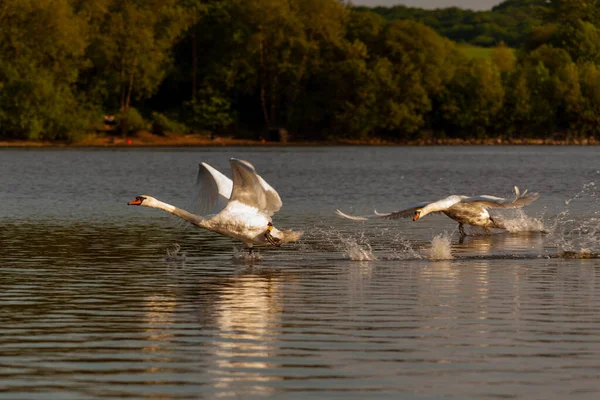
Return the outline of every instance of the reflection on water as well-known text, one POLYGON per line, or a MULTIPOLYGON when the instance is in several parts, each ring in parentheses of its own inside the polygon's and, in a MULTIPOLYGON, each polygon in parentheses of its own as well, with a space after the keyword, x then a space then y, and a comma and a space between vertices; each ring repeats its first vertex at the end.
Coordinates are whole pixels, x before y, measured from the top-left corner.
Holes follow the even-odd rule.
MULTIPOLYGON (((356 398, 373 397, 396 398, 399 393, 444 397, 450 389, 458 398, 479 397, 565 398, 579 392, 597 395, 596 372, 600 341, 595 333, 600 326, 597 268, 594 260, 505 259, 414 261, 393 260, 351 262, 343 259, 308 262, 302 258, 278 259, 277 254, 267 254, 260 265, 241 266, 220 253, 230 251, 228 244, 205 252, 195 249, 198 237, 149 227, 139 236, 140 226, 82 228, 66 225, 47 232, 48 243, 33 236, 49 226, 7 225, 2 237, 0 292, 3 353, 0 372, 0 398, 168 397, 173 398, 224 397, 333 397, 356 398), (176 242, 191 254, 185 262, 174 265, 163 260, 165 251, 176 242), (564 385, 564 376, 569 376, 570 385, 564 385)), ((541 248, 542 235, 494 235, 451 240, 453 254, 483 254, 497 248, 541 248)))
POLYGON ((489 235, 469 236, 460 238, 456 241, 455 252, 459 254, 463 253, 483 256, 504 254, 513 255, 522 254, 541 255, 545 255, 545 234, 536 232, 531 233, 527 232, 507 234, 503 232, 489 235))
POLYGON ((278 352, 274 338, 281 332, 281 320, 282 306, 280 302, 281 286, 276 278, 271 278, 269 274, 259 275, 249 273, 238 277, 226 290, 222 291, 215 305, 215 323, 217 331, 214 340, 214 350, 218 372, 214 374, 215 387, 226 392, 241 384, 248 383, 246 394, 251 395, 273 392, 273 388, 266 385, 267 382, 282 378, 268 374, 272 362, 268 361, 278 352))
POLYGON ((181 189, 193 183, 197 161, 216 163, 230 155, 220 150, 162 150, 122 152, 3 152, 18 172, 24 162, 39 168, 51 164, 69 182, 66 188, 56 176, 27 175, 31 185, 21 188, 22 175, 4 174, 17 194, 0 193, 0 399, 74 399, 97 398, 140 399, 257 398, 430 399, 449 398, 596 399, 599 394, 600 265, 597 259, 552 259, 561 249, 586 247, 599 253, 595 193, 591 184, 565 208, 563 193, 575 193, 595 176, 586 163, 598 156, 587 149, 573 150, 572 165, 549 149, 556 166, 532 149, 481 149, 480 153, 461 148, 421 150, 387 149, 307 149, 291 151, 235 150, 234 156, 252 160, 280 192, 285 204, 278 217, 282 226, 305 229, 305 238, 297 245, 261 250, 261 258, 252 263, 237 262, 232 240, 194 229, 182 229, 173 218, 124 206, 134 192, 158 193, 177 204, 187 204, 181 189), (526 210, 530 218, 543 220, 549 232, 506 232, 458 238, 455 222, 441 215, 420 221, 356 223, 335 218, 334 208, 393 209, 402 204, 469 190, 477 182, 485 193, 496 194, 498 184, 511 188, 518 176, 520 186, 542 191, 542 198, 526 210), (448 250, 454 259, 430 260, 431 248, 448 250), (424 176, 438 176, 438 185, 422 187, 424 176), (148 165, 153 175, 130 166, 148 165), (331 166, 331 176, 323 174, 323 166, 331 166))

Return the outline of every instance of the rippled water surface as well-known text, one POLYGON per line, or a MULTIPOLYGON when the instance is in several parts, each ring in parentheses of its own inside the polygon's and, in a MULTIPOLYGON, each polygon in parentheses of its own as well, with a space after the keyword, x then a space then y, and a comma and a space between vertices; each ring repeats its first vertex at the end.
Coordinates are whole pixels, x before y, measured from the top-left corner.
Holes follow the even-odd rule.
POLYGON ((410 147, 328 148, 212 148, 85 150, 0 150, 0 399, 145 399, 258 398, 385 399, 600 399, 600 260, 599 156, 597 147, 410 147), (204 161, 229 175, 229 157, 247 159, 281 195, 284 207, 274 218, 275 226, 306 231, 300 243, 261 251, 260 260, 248 260, 241 246, 229 239, 186 226, 162 211, 125 205, 137 195, 148 194, 183 208, 190 203, 198 163, 204 161), (392 211, 408 205, 453 194, 510 196, 513 185, 542 193, 539 200, 522 210, 501 213, 511 231, 488 234, 473 229, 460 241, 455 221, 434 214, 416 222, 410 220, 354 222, 336 217, 335 208, 351 214, 392 211))

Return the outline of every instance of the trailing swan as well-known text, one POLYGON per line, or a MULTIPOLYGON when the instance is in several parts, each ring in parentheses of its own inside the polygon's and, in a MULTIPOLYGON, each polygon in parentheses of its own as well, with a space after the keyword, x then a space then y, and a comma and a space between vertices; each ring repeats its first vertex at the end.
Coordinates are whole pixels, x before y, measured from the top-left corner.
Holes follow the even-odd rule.
POLYGON ((348 215, 336 209, 336 213, 341 216, 353 220, 365 220, 372 218, 395 219, 413 217, 414 222, 430 213, 443 213, 459 223, 459 230, 462 237, 466 235, 463 224, 467 224, 484 228, 486 231, 490 228, 507 229, 501 221, 490 216, 488 208, 519 208, 527 205, 539 198, 539 193, 527 193, 526 189, 522 194, 515 185, 515 199, 509 199, 486 195, 470 197, 469 196, 453 195, 434 202, 423 202, 395 212, 382 214, 375 211, 375 215, 365 217, 353 216, 348 215))

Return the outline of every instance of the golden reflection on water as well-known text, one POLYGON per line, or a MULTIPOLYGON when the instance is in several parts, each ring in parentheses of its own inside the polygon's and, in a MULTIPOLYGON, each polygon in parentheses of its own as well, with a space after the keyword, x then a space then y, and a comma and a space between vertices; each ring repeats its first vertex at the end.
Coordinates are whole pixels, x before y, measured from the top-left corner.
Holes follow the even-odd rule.
POLYGON ((537 232, 529 232, 511 233, 504 232, 500 233, 485 235, 467 236, 458 240, 453 246, 453 252, 462 253, 481 256, 498 254, 498 249, 502 249, 502 251, 512 253, 517 252, 525 252, 531 254, 543 254, 544 250, 544 234, 537 232))
POLYGON ((233 388, 234 383, 242 381, 255 382, 248 389, 248 394, 267 394, 275 389, 255 383, 280 380, 281 377, 268 375, 263 372, 274 366, 265 361, 274 356, 278 349, 275 345, 281 328, 281 316, 283 308, 281 301, 283 295, 281 282, 273 277, 254 274, 244 274, 231 282, 230 286, 223 288, 214 306, 215 324, 218 331, 213 344, 213 350, 216 357, 216 367, 213 373, 215 387, 225 391, 233 388))
MULTIPOLYGON (((174 317, 177 304, 175 299, 168 295, 160 294, 146 296, 145 305, 147 310, 144 317, 145 327, 145 331, 147 338, 149 344, 143 348, 143 352, 154 353, 166 353, 170 346, 170 342, 174 336, 173 324, 176 322, 174 317)), ((159 361, 167 361, 170 359, 167 356, 159 361)))

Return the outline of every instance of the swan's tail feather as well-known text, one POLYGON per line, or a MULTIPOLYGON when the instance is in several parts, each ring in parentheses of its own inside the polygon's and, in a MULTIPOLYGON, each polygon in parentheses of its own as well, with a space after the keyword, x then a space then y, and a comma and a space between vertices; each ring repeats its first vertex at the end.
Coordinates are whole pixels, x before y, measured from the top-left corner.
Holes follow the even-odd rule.
POLYGON ((513 204, 517 207, 522 207, 530 204, 534 201, 538 199, 540 197, 540 193, 534 192, 530 193, 526 190, 518 196, 513 202, 513 204))
POLYGON ((293 243, 298 241, 304 233, 303 231, 282 230, 281 232, 282 234, 280 238, 281 242, 286 243, 293 243))
POLYGON ((364 221, 368 219, 369 218, 357 216, 352 216, 344 213, 337 209, 336 212, 336 214, 344 218, 357 221, 364 221))

